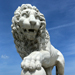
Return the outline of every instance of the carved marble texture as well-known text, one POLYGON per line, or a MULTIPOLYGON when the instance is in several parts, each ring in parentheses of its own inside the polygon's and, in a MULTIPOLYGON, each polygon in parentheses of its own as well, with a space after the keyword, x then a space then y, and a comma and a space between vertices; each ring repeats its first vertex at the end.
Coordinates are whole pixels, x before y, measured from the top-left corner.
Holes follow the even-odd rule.
POLYGON ((64 75, 64 58, 60 51, 53 47, 50 42, 50 37, 48 31, 46 29, 46 21, 43 14, 34 6, 33 6, 30 4, 22 4, 22 5, 18 7, 14 13, 14 15, 12 19, 12 25, 11 25, 13 37, 14 37, 14 41, 17 51, 20 55, 23 60, 21 64, 21 66, 22 70, 21 75, 32 75, 30 74, 37 75, 37 74, 40 75, 38 74, 43 75, 52 75, 52 73, 51 73, 54 66, 56 66, 56 75, 64 75))

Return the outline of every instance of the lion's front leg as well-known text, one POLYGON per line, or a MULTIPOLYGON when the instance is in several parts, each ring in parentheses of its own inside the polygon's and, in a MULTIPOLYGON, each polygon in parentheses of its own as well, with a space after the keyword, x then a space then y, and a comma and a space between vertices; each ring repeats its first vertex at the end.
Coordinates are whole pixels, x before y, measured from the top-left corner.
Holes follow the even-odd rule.
POLYGON ((33 71, 37 69, 41 69, 42 65, 44 67, 49 67, 50 61, 50 53, 47 51, 36 51, 34 52, 33 52, 28 56, 24 58, 21 64, 22 69, 24 70, 28 70, 33 71))

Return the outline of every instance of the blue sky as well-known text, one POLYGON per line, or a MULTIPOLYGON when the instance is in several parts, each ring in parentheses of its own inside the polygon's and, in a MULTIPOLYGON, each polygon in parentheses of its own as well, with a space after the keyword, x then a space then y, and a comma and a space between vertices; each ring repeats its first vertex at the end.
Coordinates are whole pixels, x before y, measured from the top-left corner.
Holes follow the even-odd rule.
MULTIPOLYGON (((46 27, 50 35, 50 40, 53 46, 59 50, 61 51, 64 56, 65 60, 65 75, 75 75, 75 0, 10 0, 12 1, 8 0, 0 0, 0 75, 20 75, 21 71, 20 64, 22 60, 16 50, 15 45, 13 39, 14 41, 11 31, 11 24, 12 24, 11 20, 14 14, 14 11, 18 8, 16 7, 23 5, 21 4, 26 4, 26 3, 34 5, 39 9, 41 13, 43 13, 46 19, 47 26, 46 27)), ((55 69, 54 67, 52 74, 53 72, 53 75, 55 75, 55 69)))

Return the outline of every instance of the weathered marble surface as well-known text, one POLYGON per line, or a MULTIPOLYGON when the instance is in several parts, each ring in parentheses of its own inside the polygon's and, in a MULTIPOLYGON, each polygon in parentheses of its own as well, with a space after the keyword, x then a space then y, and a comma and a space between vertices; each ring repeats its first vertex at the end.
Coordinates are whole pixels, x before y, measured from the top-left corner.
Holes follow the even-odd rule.
POLYGON ((46 75, 46 73, 44 69, 42 67, 41 70, 30 71, 26 71, 22 70, 21 75, 46 75))
POLYGON ((16 46, 17 51, 20 55, 23 60, 21 64, 21 66, 22 70, 21 75, 31 75, 31 71, 34 73, 33 74, 33 75, 37 75, 38 74, 43 75, 43 73, 45 74, 46 72, 46 75, 51 75, 52 70, 55 65, 57 68, 56 73, 58 73, 60 75, 64 75, 64 58, 60 51, 53 47, 50 42, 50 37, 48 31, 46 29, 46 22, 43 14, 41 13, 40 12, 36 7, 29 4, 22 4, 21 8, 20 6, 19 6, 14 13, 14 15, 12 19, 12 26, 11 24, 12 29, 12 33, 14 38, 14 42, 16 46), (26 71, 30 71, 28 74, 26 71), (23 72, 23 70, 24 70, 26 73, 23 72))

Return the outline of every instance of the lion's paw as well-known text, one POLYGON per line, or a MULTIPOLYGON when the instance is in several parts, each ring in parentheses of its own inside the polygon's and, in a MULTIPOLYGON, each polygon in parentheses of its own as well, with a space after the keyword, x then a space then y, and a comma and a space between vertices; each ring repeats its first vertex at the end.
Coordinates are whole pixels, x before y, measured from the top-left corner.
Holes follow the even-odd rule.
POLYGON ((30 57, 25 57, 22 62, 21 64, 21 68, 24 70, 26 70, 33 71, 37 69, 41 69, 41 64, 39 60, 33 59, 30 57))

